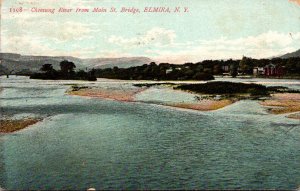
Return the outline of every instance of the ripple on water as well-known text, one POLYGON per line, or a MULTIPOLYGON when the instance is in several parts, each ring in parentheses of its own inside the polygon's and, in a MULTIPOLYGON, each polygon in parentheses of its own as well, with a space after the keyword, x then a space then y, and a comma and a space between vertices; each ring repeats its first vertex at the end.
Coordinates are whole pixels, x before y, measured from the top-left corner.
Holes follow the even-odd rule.
MULTIPOLYGON (((141 103, 122 103, 118 102, 67 96, 61 91, 68 85, 57 85, 57 91, 47 87, 43 82, 33 82, 43 87, 42 91, 46 98, 40 99, 25 89, 22 96, 32 97, 30 103, 23 103, 17 100, 1 99, 1 112, 16 114, 28 113, 32 114, 51 115, 40 123, 17 133, 0 137, 0 170, 0 186, 9 189, 85 189, 92 187, 99 189, 249 189, 296 189, 300 181, 300 175, 299 162, 300 158, 299 145, 300 130, 295 121, 284 117, 267 114, 256 101, 242 101, 217 111, 209 112, 203 112, 173 109, 169 107, 158 106, 141 103), (290 127, 294 129, 287 132, 290 127)), ((14 87, 23 85, 21 81, 10 85, 14 87)), ((11 95, 9 91, 16 91, 12 87, 5 95, 11 95)))

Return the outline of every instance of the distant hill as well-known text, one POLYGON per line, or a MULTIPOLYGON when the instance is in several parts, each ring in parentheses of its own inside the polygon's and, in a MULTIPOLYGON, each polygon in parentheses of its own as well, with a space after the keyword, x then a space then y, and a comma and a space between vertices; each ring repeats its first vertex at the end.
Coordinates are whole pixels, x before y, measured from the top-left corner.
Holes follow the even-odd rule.
POLYGON ((52 64, 54 68, 55 69, 59 69, 60 67, 59 63, 63 60, 67 59, 68 60, 74 62, 78 68, 84 68, 80 59, 72 57, 58 57, 38 56, 32 56, 16 54, 8 53, 0 53, 0 58, 1 62, 0 67, 1 65, 2 70, 10 71, 14 70, 14 72, 29 71, 34 72, 39 71, 42 65, 46 63, 52 64))
POLYGON ((14 70, 14 72, 20 72, 24 71, 35 72, 39 71, 42 65, 47 63, 52 64, 55 70, 60 69, 60 61, 67 60, 75 63, 76 67, 76 70, 82 69, 101 68, 107 68, 116 66, 120 68, 125 68, 133 66, 137 66, 150 63, 151 59, 144 57, 135 57, 113 58, 103 58, 83 59, 67 56, 51 57, 53 56, 38 56, 24 55, 9 53, 0 53, 0 61, 1 59, 0 68, 0 75, 8 72, 14 70))
POLYGON ((1 65, 0 66, 0 75, 6 74, 9 73, 9 70, 5 67, 1 65))
POLYGON ((287 58, 296 57, 300 57, 300 49, 294 52, 285 54, 279 57, 282 58, 287 58))
POLYGON ((153 61, 149 58, 145 57, 122 57, 120 58, 102 58, 88 59, 84 59, 84 62, 87 67, 92 68, 111 68, 116 66, 117 67, 122 68, 126 68, 134 66, 139 66, 144 64, 148 64, 153 61))

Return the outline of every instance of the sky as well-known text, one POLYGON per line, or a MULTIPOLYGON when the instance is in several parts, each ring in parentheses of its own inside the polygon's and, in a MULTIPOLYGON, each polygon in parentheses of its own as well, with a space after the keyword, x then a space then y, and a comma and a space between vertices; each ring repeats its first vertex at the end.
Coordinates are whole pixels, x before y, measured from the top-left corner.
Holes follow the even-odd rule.
POLYGON ((145 56, 159 62, 181 63, 190 62, 195 62, 207 59, 240 59, 243 55, 254 58, 266 58, 292 52, 300 48, 300 0, 1 0, 1 52, 8 52, 29 55, 64 56, 73 56, 82 58, 117 57, 145 56), (143 12, 146 7, 169 7, 172 13, 155 13, 143 12), (76 9, 81 8, 90 9, 89 13, 57 13, 60 7, 76 9), (108 12, 114 6, 118 12, 95 13, 91 12, 95 7, 106 8, 108 12), (139 9, 141 13, 120 13, 121 7, 139 9), (35 9, 55 9, 54 13, 31 12, 35 9), (13 12, 12 8, 18 8, 23 7, 23 12, 13 12), (181 13, 173 13, 175 7, 181 7, 181 13), (182 12, 186 6, 189 12, 182 12))

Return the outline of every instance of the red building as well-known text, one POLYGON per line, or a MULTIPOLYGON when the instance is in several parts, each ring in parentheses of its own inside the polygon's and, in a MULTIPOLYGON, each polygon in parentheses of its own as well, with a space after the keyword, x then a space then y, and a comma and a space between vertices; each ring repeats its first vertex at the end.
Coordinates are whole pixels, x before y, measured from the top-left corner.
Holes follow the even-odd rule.
POLYGON ((281 66, 276 65, 272 64, 269 64, 265 66, 264 69, 264 75, 267 76, 283 76, 285 72, 284 68, 281 66))

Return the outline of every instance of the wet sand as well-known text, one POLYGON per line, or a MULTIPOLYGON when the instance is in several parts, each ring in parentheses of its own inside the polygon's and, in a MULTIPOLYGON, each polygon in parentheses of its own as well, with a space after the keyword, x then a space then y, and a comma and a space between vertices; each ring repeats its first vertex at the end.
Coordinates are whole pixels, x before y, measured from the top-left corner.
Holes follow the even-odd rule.
POLYGON ((183 103, 169 104, 166 105, 170 106, 177 107, 181 108, 190 109, 202 111, 208 111, 220 109, 229 105, 233 104, 235 102, 233 101, 228 99, 220 100, 214 100, 204 99, 206 100, 202 100, 197 103, 183 103))
MULTIPOLYGON (((280 94, 274 94, 272 95, 270 100, 267 100, 260 102, 260 104, 269 108, 268 111, 273 114, 282 114, 298 112, 300 111, 300 94, 298 93, 282 93, 280 94)), ((294 118, 292 114, 290 118, 294 118)))
POLYGON ((131 102, 134 101, 134 96, 139 93, 145 90, 147 88, 141 88, 134 90, 128 90, 110 89, 92 88, 89 88, 85 89, 80 89, 76 91, 68 91, 67 93, 70 95, 74 95, 88 97, 98 98, 114 100, 119 101, 131 102))
POLYGON ((300 121, 300 112, 298 113, 296 113, 288 115, 287 117, 293 119, 299 119, 300 121))
MULTIPOLYGON (((138 102, 149 103, 151 102, 143 101, 138 100, 140 101, 135 100, 135 95, 147 89, 146 87, 142 87, 144 88, 139 88, 135 90, 130 89, 122 90, 117 89, 85 88, 74 91, 68 91, 67 94, 71 95, 75 95, 79 96, 97 98, 106 99, 119 101, 130 102, 138 102)), ((158 105, 163 105, 180 108, 196 110, 203 111, 207 111, 216 110, 227 106, 235 102, 235 101, 227 99, 223 100, 222 100, 203 99, 203 100, 193 103, 171 103, 173 104, 167 103, 162 103, 158 105)))
POLYGON ((9 133, 17 131, 23 129, 40 121, 42 120, 40 119, 27 118, 23 119, 4 119, 0 120, 0 133, 9 133))
MULTIPOLYGON (((272 94, 270 99, 262 101, 260 101, 260 104, 266 107, 271 114, 292 114, 286 117, 295 119, 299 119, 299 115, 294 112, 300 112, 300 93, 275 93, 277 94, 272 94)), ((70 95, 75 95, 79 96, 90 97, 120 101, 129 102, 138 102, 149 103, 146 101, 139 101, 135 100, 135 95, 147 89, 145 86, 141 88, 133 89, 113 89, 107 88, 109 89, 101 88, 85 88, 73 91, 72 90, 67 92, 70 95)), ((164 105, 174 107, 188 109, 203 111, 208 111, 217 110, 223 108, 236 102, 239 100, 234 98, 230 99, 226 99, 216 100, 207 98, 209 99, 203 99, 198 101, 194 103, 186 103, 182 102, 174 103, 162 103, 159 105, 164 105)))

